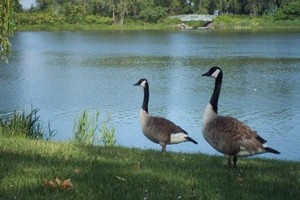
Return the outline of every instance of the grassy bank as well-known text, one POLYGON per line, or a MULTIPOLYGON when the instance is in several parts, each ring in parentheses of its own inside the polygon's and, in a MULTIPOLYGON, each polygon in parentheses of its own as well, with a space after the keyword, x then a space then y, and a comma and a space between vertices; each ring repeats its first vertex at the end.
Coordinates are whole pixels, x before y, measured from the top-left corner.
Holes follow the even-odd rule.
POLYGON ((297 199, 300 195, 300 163, 274 160, 256 159, 241 159, 237 169, 227 169, 226 160, 222 157, 199 154, 169 153, 162 155, 160 151, 133 149, 121 147, 109 147, 78 145, 66 142, 54 142, 13 137, 0 137, 0 199, 124 199, 297 199), (57 177, 61 180, 70 179, 73 187, 61 188, 55 180, 57 177))
POLYGON ((229 15, 224 15, 222 16, 218 16, 218 17, 214 19, 213 25, 215 29, 226 30, 300 30, 300 20, 276 20, 271 16, 261 16, 253 17, 249 16, 229 15))
MULTIPOLYGON (((274 20, 272 16, 260 16, 256 17, 233 15, 223 15, 218 17, 214 19, 212 26, 215 30, 252 30, 256 31, 263 30, 300 30, 300 20, 274 20)), ((64 30, 68 31, 85 30, 169 30, 178 29, 177 25, 181 23, 179 19, 166 19, 156 24, 136 22, 132 22, 128 24, 121 25, 117 24, 110 25, 106 24, 65 24, 67 23, 60 24, 56 24, 48 25, 50 24, 27 25, 17 25, 17 30, 22 31, 60 31, 64 30)), ((188 22, 187 25, 196 28, 203 26, 204 22, 188 22)))
POLYGON ((165 30, 174 29, 174 26, 171 26, 163 24, 150 24, 140 25, 136 24, 136 25, 132 24, 128 25, 124 25, 122 26, 118 24, 112 25, 97 25, 77 24, 62 24, 58 25, 27 25, 17 26, 17 30, 20 31, 66 31, 87 30, 165 30))

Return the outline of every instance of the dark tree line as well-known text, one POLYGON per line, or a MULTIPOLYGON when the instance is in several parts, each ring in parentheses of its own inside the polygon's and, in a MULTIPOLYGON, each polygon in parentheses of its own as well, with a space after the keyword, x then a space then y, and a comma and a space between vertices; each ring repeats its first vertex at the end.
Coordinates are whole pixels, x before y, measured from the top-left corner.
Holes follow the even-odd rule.
POLYGON ((123 24, 126 17, 133 20, 138 19, 148 22, 153 23, 157 22, 158 20, 167 16, 179 14, 236 14, 256 16, 259 15, 268 15, 276 13, 281 8, 293 2, 298 2, 299 0, 36 0, 36 5, 28 10, 30 12, 46 12, 55 15, 60 15, 78 22, 85 16, 91 15, 111 18, 113 23, 118 23, 123 24))

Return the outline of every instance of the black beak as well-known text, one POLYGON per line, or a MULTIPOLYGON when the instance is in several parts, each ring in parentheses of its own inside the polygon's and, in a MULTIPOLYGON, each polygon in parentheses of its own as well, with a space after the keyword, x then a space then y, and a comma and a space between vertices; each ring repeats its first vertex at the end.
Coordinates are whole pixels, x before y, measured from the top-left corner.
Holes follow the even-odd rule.
POLYGON ((210 76, 208 72, 204 73, 203 72, 202 76, 210 76))
POLYGON ((140 85, 138 81, 137 83, 133 84, 133 86, 139 86, 140 85))

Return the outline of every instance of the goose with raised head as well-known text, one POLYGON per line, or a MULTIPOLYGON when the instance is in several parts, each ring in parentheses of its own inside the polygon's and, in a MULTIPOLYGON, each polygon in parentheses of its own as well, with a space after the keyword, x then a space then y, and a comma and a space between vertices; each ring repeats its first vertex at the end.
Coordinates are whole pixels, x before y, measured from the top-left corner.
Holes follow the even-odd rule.
POLYGON ((256 131, 252 129, 242 122, 232 117, 226 116, 218 116, 218 102, 222 84, 223 74, 222 70, 218 67, 213 67, 201 76, 207 76, 215 78, 215 84, 212 96, 204 112, 203 119, 203 125, 202 132, 203 136, 208 143, 215 149, 226 156, 228 160, 228 167, 232 166, 232 161, 235 168, 238 157, 244 157, 268 152, 276 154, 281 154, 278 151, 269 147, 266 147, 266 140, 259 136, 256 131))
POLYGON ((144 88, 144 97, 142 107, 140 113, 140 121, 143 134, 150 140, 155 143, 162 145, 162 152, 166 152, 166 144, 176 144, 189 141, 197 145, 197 142, 190 137, 187 132, 180 127, 175 124, 171 121, 162 117, 152 116, 148 113, 149 91, 149 84, 146 79, 143 78, 133 85, 136 86, 140 86, 144 88))

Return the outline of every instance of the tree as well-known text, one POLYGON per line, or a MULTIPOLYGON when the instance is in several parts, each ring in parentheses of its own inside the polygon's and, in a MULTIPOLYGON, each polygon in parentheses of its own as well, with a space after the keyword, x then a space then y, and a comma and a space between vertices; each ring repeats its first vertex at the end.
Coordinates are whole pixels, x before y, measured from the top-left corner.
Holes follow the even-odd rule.
POLYGON ((116 22, 115 16, 116 14, 116 10, 117 0, 107 0, 109 1, 104 1, 106 2, 105 5, 108 9, 110 13, 111 12, 113 24, 114 23, 116 22))
POLYGON ((274 16, 276 20, 293 20, 300 19, 300 1, 295 1, 288 4, 287 4, 281 8, 276 12, 274 16))
POLYGON ((241 2, 237 0, 231 0, 229 3, 229 11, 232 13, 237 14, 241 12, 241 2))
POLYGON ((261 11, 262 7, 262 1, 260 0, 248 0, 248 4, 246 5, 245 10, 249 12, 251 16, 257 16, 260 11, 261 11))
POLYGON ((214 13, 216 10, 218 6, 218 1, 216 0, 211 0, 210 2, 209 0, 208 11, 209 9, 209 14, 214 14, 214 13))
POLYGON ((0 59, 5 61, 8 62, 7 54, 9 53, 10 47, 9 37, 12 36, 15 29, 14 12, 14 5, 15 5, 13 0, 2 0, 2 2, 0 5, 0 17, 1 15, 0 22, 0 59))

